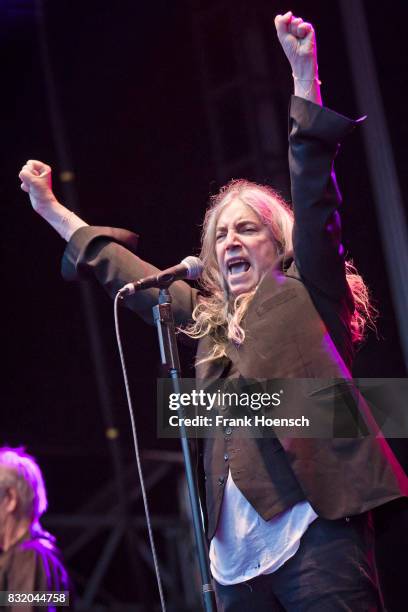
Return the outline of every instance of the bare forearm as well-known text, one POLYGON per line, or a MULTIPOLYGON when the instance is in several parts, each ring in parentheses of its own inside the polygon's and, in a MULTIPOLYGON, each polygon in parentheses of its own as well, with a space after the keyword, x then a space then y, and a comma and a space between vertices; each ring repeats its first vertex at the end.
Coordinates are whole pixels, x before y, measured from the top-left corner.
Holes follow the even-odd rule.
POLYGON ((56 198, 52 190, 51 171, 51 167, 39 160, 28 160, 19 173, 19 177, 21 181, 21 187, 29 196, 33 210, 46 220, 59 234, 64 240, 69 241, 74 232, 79 228, 88 225, 82 219, 62 205, 56 198))
POLYGON ((81 227, 89 225, 74 213, 61 204, 55 199, 47 207, 39 208, 36 212, 48 222, 58 233, 62 238, 68 242, 75 231, 81 227))
POLYGON ((298 74, 293 73, 294 87, 294 94, 299 97, 306 99, 321 106, 322 106, 321 85, 321 81, 319 80, 318 73, 317 62, 316 65, 309 68, 303 71, 299 69, 298 74))

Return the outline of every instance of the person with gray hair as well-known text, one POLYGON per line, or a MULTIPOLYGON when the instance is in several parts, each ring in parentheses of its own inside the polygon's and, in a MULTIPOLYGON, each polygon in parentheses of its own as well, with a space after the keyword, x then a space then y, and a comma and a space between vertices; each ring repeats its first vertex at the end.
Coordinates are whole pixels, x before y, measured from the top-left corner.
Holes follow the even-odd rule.
MULTIPOLYGON (((43 475, 35 459, 22 448, 0 447, 0 591, 13 591, 21 593, 40 591, 67 591, 69 587, 68 576, 55 543, 55 537, 46 531, 40 524, 40 519, 48 505, 43 475)), ((52 611, 55 606, 50 606, 45 608, 52 611)), ((30 603, 27 608, 34 610, 30 603)))

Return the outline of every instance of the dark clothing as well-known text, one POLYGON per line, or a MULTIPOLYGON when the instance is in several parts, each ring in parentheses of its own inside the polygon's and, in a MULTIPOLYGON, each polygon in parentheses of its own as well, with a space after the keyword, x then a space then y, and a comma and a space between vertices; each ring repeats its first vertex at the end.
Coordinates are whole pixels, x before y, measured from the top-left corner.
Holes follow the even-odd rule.
MULTIPOLYGON (((289 157, 295 218, 294 239, 295 262, 285 271, 280 265, 262 280, 243 320, 247 338, 240 348, 229 345, 227 358, 197 366, 197 377, 211 383, 223 376, 230 362, 243 378, 300 378, 317 380, 311 395, 315 400, 313 417, 317 420, 326 416, 325 401, 337 384, 335 379, 348 379, 352 355, 350 320, 353 309, 353 301, 346 279, 338 209, 340 198, 333 170, 333 161, 341 139, 354 128, 355 123, 331 111, 293 96, 290 111, 290 150, 289 157)), ((376 438, 296 439, 292 438, 236 439, 236 431, 227 436, 206 442, 202 464, 205 470, 209 540, 216 531, 228 469, 241 492, 265 520, 269 520, 301 499, 306 498, 321 518, 334 519, 362 513, 408 493, 408 481, 385 440, 376 438)), ((95 276, 112 297, 127 282, 155 273, 157 269, 141 260, 124 247, 134 248, 136 240, 120 230, 83 227, 74 234, 65 252, 62 267, 64 277, 70 280, 95 276)), ((181 281, 171 287, 176 324, 187 324, 197 299, 197 292, 181 281)), ((157 301, 157 289, 136 293, 126 303, 147 321, 152 322, 151 308, 157 301)), ((199 340, 197 358, 208 354, 212 339, 207 336, 199 340)), ((358 406, 369 431, 374 430, 364 403, 358 406)), ((340 389, 338 394, 346 413, 350 397, 340 389)))
MULTIPOLYGON (((55 591, 60 592, 69 590, 69 582, 67 573, 63 565, 58 551, 51 541, 41 538, 32 537, 27 534, 8 550, 0 553, 0 591, 32 592, 37 591, 55 591)), ((23 607, 17 606, 0 607, 1 610, 7 610, 11 612, 18 612, 23 609, 30 612, 41 610, 53 611, 57 609, 54 605, 39 607, 32 605, 27 605, 23 607)))
POLYGON ((376 586, 376 573, 373 558, 373 534, 367 514, 333 521, 318 518, 311 524, 301 540, 298 552, 275 572, 257 577, 246 582, 230 586, 215 585, 219 612, 378 612, 383 609, 376 586))

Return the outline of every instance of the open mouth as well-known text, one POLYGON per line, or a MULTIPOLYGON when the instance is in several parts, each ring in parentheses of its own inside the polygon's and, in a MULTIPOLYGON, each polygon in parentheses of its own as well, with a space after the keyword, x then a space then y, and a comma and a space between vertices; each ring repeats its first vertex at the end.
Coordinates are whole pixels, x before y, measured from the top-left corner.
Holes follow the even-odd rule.
POLYGON ((243 259, 238 259, 231 261, 227 264, 228 272, 230 276, 236 276, 243 273, 247 272, 250 268, 250 264, 247 260, 243 259))

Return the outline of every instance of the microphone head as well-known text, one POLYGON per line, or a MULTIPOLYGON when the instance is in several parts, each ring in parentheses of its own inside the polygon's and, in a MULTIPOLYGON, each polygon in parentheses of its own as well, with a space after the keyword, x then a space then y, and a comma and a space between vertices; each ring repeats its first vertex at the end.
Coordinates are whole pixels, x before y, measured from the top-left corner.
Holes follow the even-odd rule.
POLYGON ((187 256, 189 257, 184 258, 181 263, 185 265, 187 269, 187 274, 186 278, 190 280, 195 280, 199 278, 203 272, 204 266, 201 260, 197 257, 191 256, 187 256))

